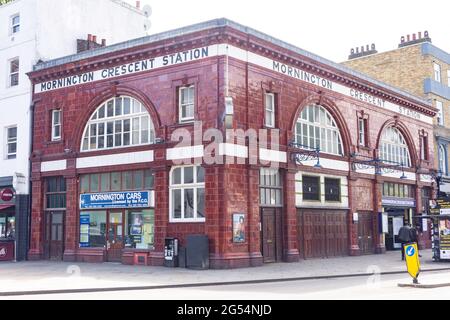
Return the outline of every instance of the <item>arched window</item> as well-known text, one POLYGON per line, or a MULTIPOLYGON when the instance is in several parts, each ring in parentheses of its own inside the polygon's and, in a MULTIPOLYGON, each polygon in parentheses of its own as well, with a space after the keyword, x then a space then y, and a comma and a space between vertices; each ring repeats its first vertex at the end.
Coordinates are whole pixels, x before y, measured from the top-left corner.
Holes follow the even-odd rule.
POLYGON ((305 107, 297 121, 296 128, 296 143, 301 145, 305 148, 310 148, 312 149, 319 148, 321 152, 338 155, 343 155, 343 148, 341 135, 334 119, 330 113, 324 108, 318 105, 310 105, 305 107))
POLYGON ((443 175, 447 175, 446 164, 446 152, 445 148, 441 143, 439 146, 438 160, 439 162, 439 171, 442 172, 443 175))
POLYGON ((389 127, 384 130, 381 138, 380 149, 380 156, 382 160, 389 164, 395 164, 402 165, 406 167, 411 167, 411 159, 409 149, 405 139, 402 133, 397 129, 393 127, 389 127))
POLYGON ((82 151, 86 152, 90 151, 124 147, 153 144, 155 139, 155 135, 154 126, 146 109, 138 100, 130 97, 123 96, 110 99, 99 107, 93 114, 85 128, 82 143, 82 151))

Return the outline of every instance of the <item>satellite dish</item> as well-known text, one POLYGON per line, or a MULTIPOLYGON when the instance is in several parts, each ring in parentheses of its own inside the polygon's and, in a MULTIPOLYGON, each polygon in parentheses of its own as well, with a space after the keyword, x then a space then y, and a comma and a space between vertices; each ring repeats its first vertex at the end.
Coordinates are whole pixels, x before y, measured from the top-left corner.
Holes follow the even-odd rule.
POLYGON ((152 7, 149 5, 145 5, 142 10, 144 14, 147 18, 151 16, 152 14, 152 7))

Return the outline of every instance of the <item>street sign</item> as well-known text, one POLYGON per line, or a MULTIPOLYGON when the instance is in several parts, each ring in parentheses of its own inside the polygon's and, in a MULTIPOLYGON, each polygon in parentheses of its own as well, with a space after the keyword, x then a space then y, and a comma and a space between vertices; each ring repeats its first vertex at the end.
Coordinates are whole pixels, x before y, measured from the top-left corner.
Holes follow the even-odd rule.
POLYGON ((418 281, 417 279, 420 273, 420 263, 418 255, 418 247, 417 243, 414 243, 410 244, 406 244, 404 247, 406 260, 407 268, 409 274, 413 279, 413 281, 415 284, 419 282, 418 281))

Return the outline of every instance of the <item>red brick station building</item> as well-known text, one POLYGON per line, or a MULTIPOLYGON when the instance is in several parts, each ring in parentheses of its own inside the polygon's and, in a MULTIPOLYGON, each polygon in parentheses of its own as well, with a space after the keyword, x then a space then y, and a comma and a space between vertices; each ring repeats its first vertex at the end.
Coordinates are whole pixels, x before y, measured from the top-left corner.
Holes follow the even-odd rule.
MULTIPOLYGON (((209 263, 211 268, 233 268, 255 266, 277 261, 294 262, 304 259, 351 255, 376 254, 401 247, 394 235, 404 223, 414 223, 415 216, 426 212, 429 201, 436 193, 433 178, 433 121, 436 111, 428 102, 267 35, 225 19, 219 19, 38 64, 29 75, 34 87, 33 101, 32 202, 31 243, 28 257, 32 260, 49 259, 85 262, 111 261, 132 264, 164 265, 166 237, 176 237, 183 248, 189 235, 206 235, 209 242, 209 263), (211 148, 212 140, 205 132, 215 127, 225 136, 229 129, 254 130, 259 136, 217 141, 217 148, 211 148), (187 133, 193 141, 180 147, 179 132, 187 133), (235 161, 207 161, 207 154, 235 161), (194 132, 195 125, 203 131, 199 138, 194 132), (268 132, 266 140, 259 132, 268 132)), ((421 245, 430 245, 429 225, 422 225, 421 245)))

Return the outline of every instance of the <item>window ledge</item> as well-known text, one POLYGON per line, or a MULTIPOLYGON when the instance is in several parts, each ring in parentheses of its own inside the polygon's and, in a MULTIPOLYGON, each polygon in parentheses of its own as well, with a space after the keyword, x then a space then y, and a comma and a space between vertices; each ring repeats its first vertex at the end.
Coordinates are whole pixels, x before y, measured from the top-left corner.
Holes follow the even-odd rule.
POLYGON ((206 221, 206 219, 176 219, 170 218, 169 221, 169 223, 173 224, 178 223, 205 223, 206 221))

